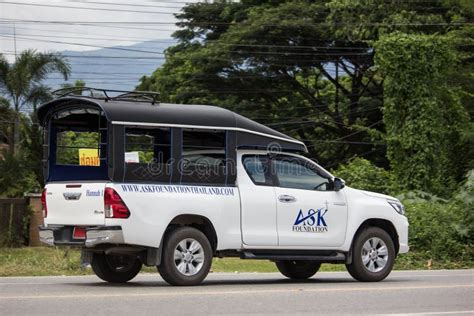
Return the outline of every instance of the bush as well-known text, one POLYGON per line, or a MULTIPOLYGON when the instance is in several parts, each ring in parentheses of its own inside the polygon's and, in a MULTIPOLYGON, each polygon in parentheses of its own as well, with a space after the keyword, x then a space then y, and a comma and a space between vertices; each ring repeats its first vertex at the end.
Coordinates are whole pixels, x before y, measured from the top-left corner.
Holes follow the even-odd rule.
POLYGON ((369 161, 363 158, 357 157, 349 162, 348 164, 340 166, 337 170, 333 171, 335 175, 345 180, 348 185, 357 189, 372 191, 387 194, 392 191, 392 183, 390 173, 382 168, 375 166, 369 161))
POLYGON ((422 200, 418 194, 405 194, 402 200, 405 204, 407 211, 406 211, 410 224, 409 239, 411 250, 427 254, 432 260, 447 261, 459 261, 472 263, 474 260, 473 240, 474 224, 474 173, 472 170, 468 175, 467 179, 456 195, 452 199, 448 201, 433 197, 428 200, 422 200))
MULTIPOLYGON (((29 244, 29 230, 30 220, 33 212, 31 206, 27 206, 26 210, 20 214, 21 218, 20 225, 15 224, 5 230, 0 231, 0 247, 20 247, 25 246, 29 244)), ((10 220, 9 215, 3 218, 10 220)), ((17 209, 14 213, 20 212, 17 209)), ((13 216, 18 216, 17 214, 13 216)))
POLYGON ((472 228, 466 220, 466 210, 457 203, 426 202, 413 204, 406 203, 407 215, 410 223, 409 238, 411 250, 415 252, 424 252, 430 255, 433 260, 452 261, 472 261, 474 258, 471 243, 470 230, 472 233, 472 228))
MULTIPOLYGON (((406 260, 424 261, 418 263, 424 267, 428 259, 433 266, 442 266, 453 264, 452 266, 472 266, 474 262, 473 238, 474 226, 474 170, 470 170, 463 184, 451 199, 443 199, 427 192, 417 191, 406 192, 397 196, 406 206, 406 214, 410 223, 409 234, 410 253, 406 260)), ((354 188, 390 194, 398 191, 399 186, 389 172, 374 165, 368 160, 361 158, 355 158, 347 164, 341 166, 333 172, 337 176, 345 179, 348 185, 354 188)), ((405 266, 410 266, 414 263, 410 263, 405 266)))
POLYGON ((21 197, 26 192, 37 192, 41 189, 36 176, 28 167, 28 160, 23 152, 14 155, 6 153, 3 160, 0 159, 0 197, 21 197))

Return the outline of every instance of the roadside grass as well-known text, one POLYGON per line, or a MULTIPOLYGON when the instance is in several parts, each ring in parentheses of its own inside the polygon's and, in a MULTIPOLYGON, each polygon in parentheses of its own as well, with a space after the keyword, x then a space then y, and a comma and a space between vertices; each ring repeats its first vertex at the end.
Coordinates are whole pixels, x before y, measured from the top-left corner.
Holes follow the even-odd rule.
MULTIPOLYGON (((94 273, 90 268, 80 269, 80 250, 73 248, 59 247, 25 247, 23 248, 0 248, 0 276, 35 276, 58 275, 86 275, 94 273)), ((212 267, 212 272, 230 272, 234 273, 243 272, 278 272, 273 262, 262 260, 242 260, 238 258, 215 258, 212 267)), ((395 269, 444 269, 467 268, 474 268, 474 262, 450 262, 452 261, 440 262, 430 261, 428 256, 417 253, 409 253, 398 257, 395 269)), ((341 264, 323 264, 320 271, 345 271, 345 266, 341 264)), ((152 267, 145 267, 141 272, 156 272, 156 268, 152 267)))

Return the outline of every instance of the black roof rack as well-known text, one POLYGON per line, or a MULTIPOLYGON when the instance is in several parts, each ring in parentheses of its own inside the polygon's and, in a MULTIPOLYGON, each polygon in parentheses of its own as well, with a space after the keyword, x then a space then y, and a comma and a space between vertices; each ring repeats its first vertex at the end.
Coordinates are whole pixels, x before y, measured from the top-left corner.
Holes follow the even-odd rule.
POLYGON ((106 101, 119 101, 142 102, 149 102, 153 105, 160 102, 158 101, 159 93, 157 92, 145 91, 129 91, 106 89, 95 88, 89 87, 68 87, 53 91, 52 94, 55 98, 60 98, 68 96, 74 96, 86 98, 97 99, 106 101), (84 95, 84 92, 89 93, 84 95))

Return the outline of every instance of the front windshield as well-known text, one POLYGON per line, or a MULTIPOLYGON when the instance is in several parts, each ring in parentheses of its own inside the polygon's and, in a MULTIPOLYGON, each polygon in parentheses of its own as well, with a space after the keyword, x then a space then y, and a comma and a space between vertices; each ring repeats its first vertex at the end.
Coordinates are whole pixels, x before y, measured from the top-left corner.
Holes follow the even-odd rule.
POLYGON ((331 177, 318 170, 315 164, 303 159, 290 156, 279 156, 274 161, 275 171, 279 182, 279 186, 282 187, 300 189, 324 191, 332 189, 331 181, 331 177))

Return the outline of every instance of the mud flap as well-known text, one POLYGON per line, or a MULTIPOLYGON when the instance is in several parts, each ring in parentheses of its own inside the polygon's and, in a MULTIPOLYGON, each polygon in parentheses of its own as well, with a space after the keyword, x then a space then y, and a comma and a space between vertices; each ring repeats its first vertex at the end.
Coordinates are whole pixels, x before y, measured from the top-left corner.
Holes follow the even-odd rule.
POLYGON ((93 254, 93 252, 85 249, 83 249, 81 250, 80 265, 81 269, 83 270, 88 266, 90 265, 92 260, 93 254))
POLYGON ((161 250, 162 249, 158 248, 149 247, 148 249, 147 247, 146 259, 144 263, 147 266, 159 266, 161 262, 161 250))

